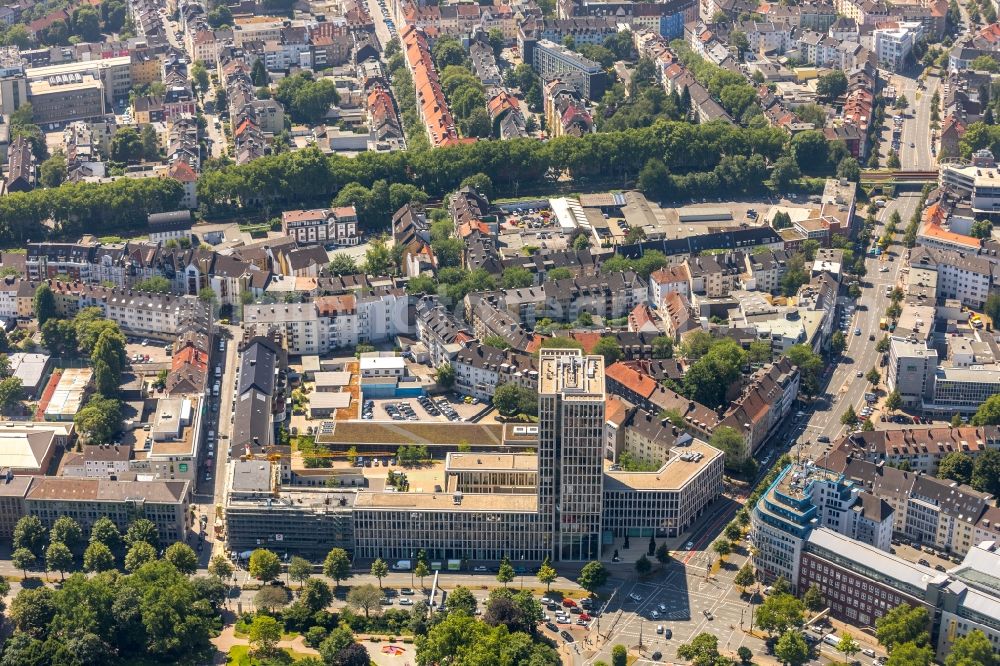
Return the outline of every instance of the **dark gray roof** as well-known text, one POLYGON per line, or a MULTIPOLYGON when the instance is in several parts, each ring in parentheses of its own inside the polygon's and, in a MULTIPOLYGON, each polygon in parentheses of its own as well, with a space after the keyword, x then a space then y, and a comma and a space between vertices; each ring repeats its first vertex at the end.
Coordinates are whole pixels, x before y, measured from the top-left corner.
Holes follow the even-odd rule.
POLYGON ((241 455, 245 446, 254 444, 256 438, 257 446, 266 446, 271 443, 272 413, 272 403, 270 395, 256 389, 252 388, 241 393, 237 398, 234 419, 234 429, 231 441, 233 455, 241 455))
POLYGON ((253 342, 243 351, 240 370, 238 394, 242 395, 251 389, 255 389, 269 396, 274 394, 274 377, 276 358, 276 352, 263 342, 258 340, 253 342))
POLYGON ((885 501, 867 492, 863 492, 859 494, 859 502, 855 505, 854 509, 867 519, 877 522, 882 522, 889 518, 893 512, 892 507, 885 501))
POLYGON ((157 232, 186 229, 191 227, 193 220, 190 210, 178 210, 176 211, 156 213, 148 215, 148 223, 152 230, 157 232))

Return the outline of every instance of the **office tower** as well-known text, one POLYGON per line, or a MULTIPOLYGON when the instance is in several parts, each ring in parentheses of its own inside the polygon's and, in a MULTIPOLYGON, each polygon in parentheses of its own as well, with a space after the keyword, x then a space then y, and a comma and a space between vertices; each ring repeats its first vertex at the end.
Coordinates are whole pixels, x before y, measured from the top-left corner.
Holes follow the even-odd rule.
POLYGON ((585 356, 579 350, 561 349, 545 349, 540 354, 539 403, 539 510, 542 521, 551 520, 556 560, 578 561, 598 559, 600 550, 603 482, 602 453, 605 390, 603 357, 585 356))

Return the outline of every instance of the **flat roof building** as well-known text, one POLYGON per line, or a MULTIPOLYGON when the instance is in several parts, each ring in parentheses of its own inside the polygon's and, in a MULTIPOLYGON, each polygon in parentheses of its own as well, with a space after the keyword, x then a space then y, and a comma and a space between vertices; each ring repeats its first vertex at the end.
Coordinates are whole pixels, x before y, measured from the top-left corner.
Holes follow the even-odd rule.
POLYGON ((543 39, 536 43, 533 50, 532 66, 544 82, 559 78, 574 87, 581 96, 588 100, 599 100, 608 86, 607 76, 601 65, 559 44, 543 39))
POLYGON ((48 402, 44 412, 45 421, 72 421, 83 406, 94 372, 89 368, 67 368, 62 372, 54 392, 48 402))

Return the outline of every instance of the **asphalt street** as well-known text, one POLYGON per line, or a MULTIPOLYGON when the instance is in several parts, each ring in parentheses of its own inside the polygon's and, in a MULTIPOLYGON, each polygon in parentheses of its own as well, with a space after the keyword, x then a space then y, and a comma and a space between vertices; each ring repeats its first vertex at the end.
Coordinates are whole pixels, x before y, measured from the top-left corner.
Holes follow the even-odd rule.
MULTIPOLYGON (((818 437, 825 436, 834 441, 848 429, 839 420, 851 405, 858 413, 865 403, 864 394, 872 389, 866 378, 857 376, 858 371, 865 375, 873 366, 883 371, 879 366, 880 355, 875 350, 876 342, 869 339, 873 334, 877 342, 885 333, 879 329, 879 321, 891 302, 886 293, 887 286, 897 285, 906 249, 898 243, 889 247, 891 261, 882 261, 878 258, 866 258, 867 275, 861 280, 862 293, 845 334, 848 346, 839 362, 835 364, 825 383, 825 390, 813 409, 808 411, 809 417, 798 437, 799 451, 804 458, 818 458, 830 445, 818 442, 818 437), (855 335, 855 329, 860 329, 860 335, 855 335), (883 267, 889 269, 885 272, 879 271, 883 267)), ((902 220, 901 227, 905 227, 919 203, 920 193, 906 192, 888 203, 878 216, 877 233, 881 233, 893 211, 898 211, 902 220)), ((901 228, 894 237, 898 240, 902 234, 901 228)))

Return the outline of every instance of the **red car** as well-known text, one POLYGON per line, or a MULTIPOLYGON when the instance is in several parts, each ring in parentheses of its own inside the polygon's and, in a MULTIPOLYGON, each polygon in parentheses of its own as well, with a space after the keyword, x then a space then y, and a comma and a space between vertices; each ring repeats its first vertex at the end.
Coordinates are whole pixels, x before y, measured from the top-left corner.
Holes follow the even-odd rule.
POLYGON ((576 602, 573 599, 569 598, 564 598, 562 601, 562 605, 568 607, 573 607, 577 606, 576 602))
POLYGON ((581 620, 588 621, 592 619, 590 615, 588 613, 584 612, 580 614, 579 619, 581 620))

